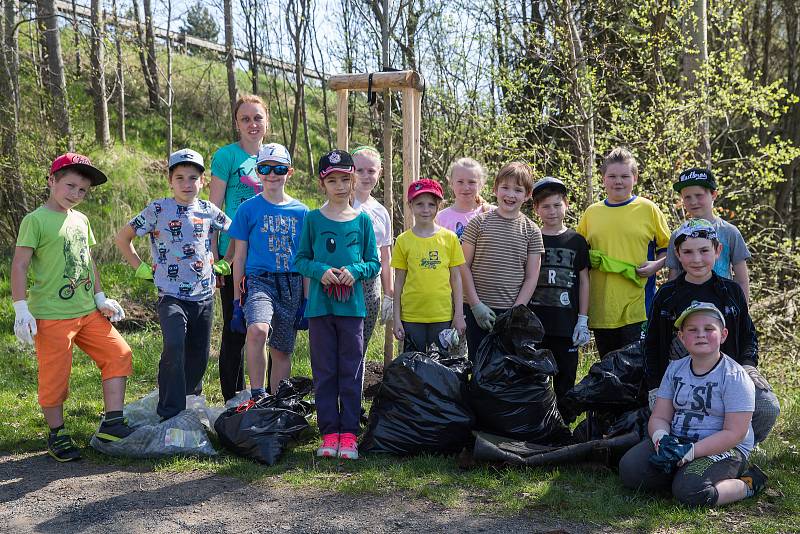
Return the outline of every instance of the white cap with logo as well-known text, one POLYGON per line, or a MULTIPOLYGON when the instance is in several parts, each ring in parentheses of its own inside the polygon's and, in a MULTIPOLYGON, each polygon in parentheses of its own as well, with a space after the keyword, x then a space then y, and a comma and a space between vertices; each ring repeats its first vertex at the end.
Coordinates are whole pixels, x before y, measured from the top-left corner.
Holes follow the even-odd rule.
POLYGON ((170 171, 176 166, 180 164, 191 164, 197 166, 203 173, 205 170, 204 159, 197 151, 186 148, 174 152, 170 155, 168 165, 170 171))
POLYGON ((291 157, 286 147, 278 143, 269 143, 261 146, 257 158, 257 163, 259 164, 268 161, 291 166, 291 157))

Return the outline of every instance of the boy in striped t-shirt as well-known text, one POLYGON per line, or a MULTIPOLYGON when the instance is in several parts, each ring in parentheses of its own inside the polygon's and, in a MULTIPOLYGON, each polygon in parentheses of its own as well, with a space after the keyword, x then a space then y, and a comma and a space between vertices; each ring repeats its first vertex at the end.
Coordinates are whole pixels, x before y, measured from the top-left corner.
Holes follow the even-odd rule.
POLYGON ((544 248, 541 232, 537 225, 520 211, 522 205, 532 197, 533 179, 530 167, 522 162, 512 162, 503 167, 496 177, 493 191, 497 199, 497 210, 478 215, 469 222, 462 236, 462 246, 466 262, 462 268, 462 280, 468 306, 465 306, 466 329, 469 357, 473 363, 479 344, 492 328, 497 315, 516 305, 527 305, 536 287, 544 248))

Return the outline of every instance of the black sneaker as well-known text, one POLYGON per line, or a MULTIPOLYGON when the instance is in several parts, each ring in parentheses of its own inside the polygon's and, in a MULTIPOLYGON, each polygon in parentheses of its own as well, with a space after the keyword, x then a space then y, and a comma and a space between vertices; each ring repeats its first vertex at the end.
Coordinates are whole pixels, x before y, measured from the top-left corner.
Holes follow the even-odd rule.
POLYGON ((128 426, 126 418, 117 418, 110 421, 103 421, 96 435, 99 440, 105 442, 112 442, 121 440, 127 437, 135 431, 128 426))
POLYGON ((79 450, 75 445, 70 435, 66 430, 62 428, 54 435, 50 435, 47 446, 49 455, 59 462, 68 462, 81 459, 81 455, 79 450))
POLYGON ((746 483, 748 487, 753 493, 753 495, 757 495, 764 491, 768 477, 763 471, 754 464, 750 464, 747 470, 739 478, 746 483))

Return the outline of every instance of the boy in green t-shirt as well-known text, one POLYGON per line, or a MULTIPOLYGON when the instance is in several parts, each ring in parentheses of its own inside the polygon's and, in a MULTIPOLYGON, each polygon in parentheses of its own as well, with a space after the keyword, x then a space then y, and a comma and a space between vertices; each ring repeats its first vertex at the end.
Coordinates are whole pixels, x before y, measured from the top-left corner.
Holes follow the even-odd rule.
POLYGON ((132 433, 123 417, 123 405, 127 376, 131 375, 131 350, 111 323, 124 318, 124 312, 115 300, 106 298, 89 247, 96 243, 87 218, 73 208, 83 200, 91 187, 104 183, 108 178, 84 156, 68 152, 54 160, 48 177, 49 197, 45 204, 26 216, 21 223, 11 270, 11 288, 15 317, 14 331, 19 341, 36 347, 38 363, 38 400, 49 428, 48 452, 56 461, 65 462, 80 459, 80 453, 64 427, 63 404, 67 397, 74 342, 96 362, 101 371, 105 410, 105 415, 96 436, 102 441, 118 441, 132 433), (27 277, 29 268, 33 279, 29 294, 30 308, 26 299, 27 277))

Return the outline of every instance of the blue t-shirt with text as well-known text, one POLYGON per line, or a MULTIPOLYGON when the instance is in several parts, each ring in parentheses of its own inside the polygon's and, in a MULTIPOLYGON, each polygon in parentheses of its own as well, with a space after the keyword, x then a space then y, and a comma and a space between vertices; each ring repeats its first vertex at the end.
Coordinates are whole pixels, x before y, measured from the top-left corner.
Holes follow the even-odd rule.
POLYGON ((259 194, 241 204, 237 211, 229 231, 230 238, 248 242, 245 271, 247 275, 269 272, 275 273, 294 272, 294 258, 298 247, 304 221, 309 208, 295 198, 284 204, 272 204, 259 194))

